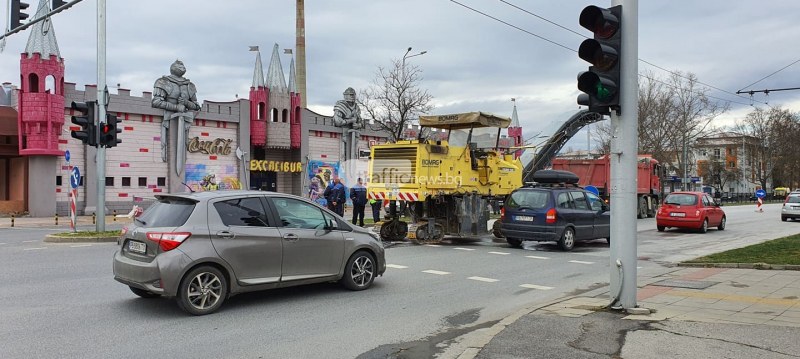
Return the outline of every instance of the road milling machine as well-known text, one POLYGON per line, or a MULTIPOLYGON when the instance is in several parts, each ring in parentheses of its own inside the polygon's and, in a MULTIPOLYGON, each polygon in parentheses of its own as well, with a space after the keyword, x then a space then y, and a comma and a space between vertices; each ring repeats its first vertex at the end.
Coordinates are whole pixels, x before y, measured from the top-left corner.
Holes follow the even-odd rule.
POLYGON ((511 123, 511 119, 480 112, 420 117, 419 121, 421 128, 417 140, 405 140, 373 146, 371 152, 367 190, 368 198, 389 202, 389 212, 375 228, 383 240, 401 240, 407 237, 418 243, 436 243, 446 236, 468 237, 487 234, 488 208, 491 200, 503 198, 513 190, 521 186, 523 167, 519 160, 499 148, 500 131, 511 123), (397 201, 404 201, 411 210, 410 223, 403 221, 398 212, 397 201), (427 138, 432 129, 447 132, 447 139, 437 140, 427 138))

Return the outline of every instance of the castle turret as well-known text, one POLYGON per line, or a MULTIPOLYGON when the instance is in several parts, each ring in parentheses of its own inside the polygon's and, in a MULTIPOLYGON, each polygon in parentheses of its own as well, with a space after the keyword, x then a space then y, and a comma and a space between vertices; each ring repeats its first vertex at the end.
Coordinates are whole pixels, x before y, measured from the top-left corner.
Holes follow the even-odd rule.
MULTIPOLYGON (((518 147, 523 146, 522 131, 518 118, 517 110, 515 100, 516 99, 512 98, 513 106, 512 118, 512 122, 508 129, 508 136, 513 140, 513 146, 518 147)), ((519 149, 514 152, 515 158, 519 158, 523 151, 523 149, 519 149)))
POLYGON ((268 98, 269 111, 267 125, 268 126, 266 148, 288 149, 291 147, 290 124, 290 116, 291 100, 280 59, 278 50, 279 46, 275 43, 266 77, 266 84, 269 89, 267 100, 268 98))
POLYGON ((301 145, 301 102, 302 104, 301 94, 298 92, 296 83, 295 62, 293 58, 290 64, 289 85, 290 109, 291 107, 290 116, 290 128, 291 148, 295 149, 299 149, 301 145))
POLYGON ((265 146, 266 142, 266 124, 268 113, 268 94, 269 90, 266 88, 260 52, 257 53, 252 85, 251 85, 249 96, 250 104, 250 133, 252 146, 265 146))
MULTIPOLYGON (((21 54, 20 67, 20 81, 21 85, 18 108, 19 148, 20 155, 38 155, 59 156, 65 153, 59 149, 58 141, 60 137, 65 119, 64 92, 64 63, 59 51, 54 29, 50 19, 32 25, 25 52, 21 54)), ((50 11, 49 2, 45 0, 41 0, 34 18, 42 17, 50 11)))

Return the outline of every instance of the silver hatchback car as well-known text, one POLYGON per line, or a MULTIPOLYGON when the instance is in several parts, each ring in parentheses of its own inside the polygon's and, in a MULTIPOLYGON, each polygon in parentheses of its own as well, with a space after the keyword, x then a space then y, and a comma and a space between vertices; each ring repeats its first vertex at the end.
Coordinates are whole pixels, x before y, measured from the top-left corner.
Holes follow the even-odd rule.
POLYGON ((786 221, 789 219, 796 220, 800 218, 800 192, 792 192, 788 194, 782 207, 781 214, 781 220, 786 221))
POLYGON ((202 315, 216 311, 230 295, 252 291, 332 281, 338 281, 350 290, 364 290, 371 286, 376 276, 382 276, 386 268, 384 248, 377 234, 351 225, 330 211, 303 198, 287 194, 257 191, 209 191, 194 193, 158 195, 157 201, 125 228, 119 240, 120 247, 113 258, 113 272, 116 280, 130 287, 131 291, 141 297, 174 297, 182 309, 191 314, 202 315))

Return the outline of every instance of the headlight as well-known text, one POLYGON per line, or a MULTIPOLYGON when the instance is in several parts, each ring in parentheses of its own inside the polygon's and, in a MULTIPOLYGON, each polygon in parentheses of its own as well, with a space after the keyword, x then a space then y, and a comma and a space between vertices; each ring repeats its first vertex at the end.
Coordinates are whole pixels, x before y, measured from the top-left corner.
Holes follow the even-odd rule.
POLYGON ((370 231, 370 232, 367 233, 374 239, 379 242, 381 242, 381 238, 380 238, 379 234, 375 233, 370 231))

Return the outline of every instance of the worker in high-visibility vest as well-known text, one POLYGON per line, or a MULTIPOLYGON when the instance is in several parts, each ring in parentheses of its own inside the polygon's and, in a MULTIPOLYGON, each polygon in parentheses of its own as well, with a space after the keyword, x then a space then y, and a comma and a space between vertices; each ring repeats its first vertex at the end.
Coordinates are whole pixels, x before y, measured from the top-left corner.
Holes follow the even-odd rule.
POLYGON ((380 217, 381 207, 382 201, 379 201, 375 199, 370 199, 369 202, 370 205, 372 210, 373 218, 374 222, 376 223, 380 221, 380 217))

